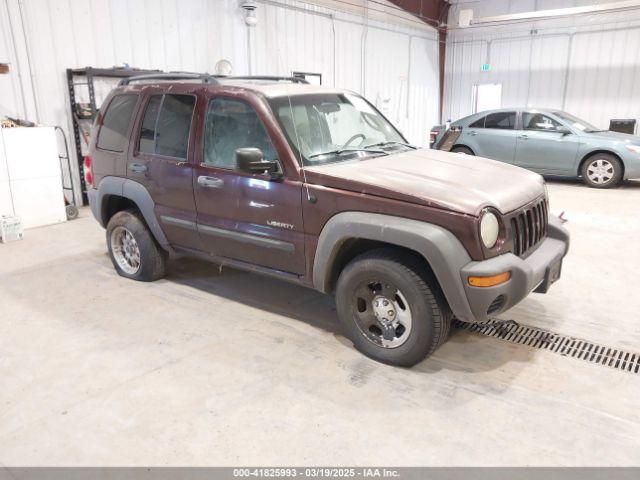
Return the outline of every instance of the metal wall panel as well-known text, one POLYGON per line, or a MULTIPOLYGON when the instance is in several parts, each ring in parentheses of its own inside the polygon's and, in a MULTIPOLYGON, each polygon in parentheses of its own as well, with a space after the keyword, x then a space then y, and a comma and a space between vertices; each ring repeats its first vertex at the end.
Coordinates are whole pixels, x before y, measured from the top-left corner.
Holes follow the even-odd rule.
MULTIPOLYGON (((258 25, 249 29, 244 22, 244 12, 234 0, 0 0, 0 54, 11 49, 10 39, 17 38, 17 63, 20 67, 4 78, 0 92, 0 113, 26 117, 47 125, 61 125, 69 133, 71 129, 64 69, 88 66, 103 67, 129 65, 144 69, 152 69, 213 72, 216 61, 224 58, 232 62, 235 74, 290 74, 294 70, 322 73, 325 85, 335 85, 364 93, 401 126, 412 143, 427 144, 429 126, 437 122, 438 83, 437 68, 438 62, 437 37, 434 29, 419 22, 403 20, 399 23, 381 23, 356 14, 290 0, 258 0, 258 25)), ((98 104, 115 82, 105 81, 95 85, 98 104)), ((89 101, 82 88, 77 88, 78 101, 89 101)), ((77 182, 77 162, 72 162, 77 182)))
POLYGON ((443 121, 458 119, 472 113, 472 88, 475 83, 492 83, 485 73, 481 71, 481 65, 486 60, 488 52, 488 41, 480 39, 470 39, 461 44, 455 41, 448 41, 445 59, 445 74, 444 89, 445 93, 443 111, 443 121))
POLYGON ((626 12, 624 22, 619 14, 598 15, 597 22, 582 22, 582 26, 575 27, 575 19, 568 20, 574 26, 561 28, 556 21, 551 29, 544 20, 525 27, 510 25, 466 32, 462 29, 453 31, 448 37, 446 67, 444 118, 457 119, 472 113, 471 95, 474 83, 503 83, 503 107, 534 107, 563 109, 583 118, 601 128, 608 128, 610 118, 638 118, 640 110, 640 88, 637 84, 640 79, 640 11, 626 12), (486 73, 481 70, 484 62, 490 63, 492 69, 486 73))

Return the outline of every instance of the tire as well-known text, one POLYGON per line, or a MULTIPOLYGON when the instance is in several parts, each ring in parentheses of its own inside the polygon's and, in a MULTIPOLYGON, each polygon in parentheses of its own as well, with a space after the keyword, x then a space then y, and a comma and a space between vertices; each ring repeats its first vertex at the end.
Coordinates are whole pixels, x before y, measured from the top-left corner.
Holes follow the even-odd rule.
POLYGON ((72 220, 77 218, 79 213, 78 208, 74 205, 70 204, 65 206, 67 220, 72 220))
POLYGON ((620 184, 623 174, 623 170, 622 165, 619 159, 613 155, 605 153, 598 153, 586 159, 581 166, 581 171, 582 181, 589 187, 602 189, 615 187, 620 184))
POLYGON ((144 221, 136 210, 125 210, 116 213, 109 221, 106 230, 106 237, 110 258, 118 274, 124 277, 139 281, 154 281, 164 277, 166 270, 167 254, 156 242, 152 234, 147 227, 144 221))
POLYGON ((469 148, 464 146, 456 146, 450 150, 453 153, 460 153, 473 156, 474 152, 469 148))
POLYGON ((410 367, 422 361, 436 350, 447 338, 451 322, 451 313, 435 284, 435 280, 429 280, 427 273, 421 271, 414 258, 391 249, 377 249, 365 253, 352 260, 341 272, 336 286, 336 302, 338 317, 342 328, 358 350, 367 356, 383 363, 404 367, 410 367), (390 325, 390 318, 379 317, 386 312, 396 321, 396 326, 390 325))

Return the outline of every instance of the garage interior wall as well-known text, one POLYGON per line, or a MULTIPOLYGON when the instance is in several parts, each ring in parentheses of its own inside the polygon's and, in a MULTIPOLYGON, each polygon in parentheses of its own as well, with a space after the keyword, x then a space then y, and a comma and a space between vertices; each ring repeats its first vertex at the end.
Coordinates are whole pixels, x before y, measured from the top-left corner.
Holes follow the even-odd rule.
MULTIPOLYGON (((603 129, 607 129, 611 118, 639 118, 640 108, 640 8, 618 12, 613 12, 483 27, 450 28, 447 39, 443 116, 442 120, 456 120, 472 113, 472 92, 474 84, 502 83, 502 107, 533 107, 562 109, 586 120, 603 129), (484 63, 491 65, 489 71, 481 71, 484 63)), ((495 0, 476 2, 465 0, 454 0, 447 23, 457 25, 460 9, 473 9, 474 18, 515 13, 607 3, 608 2, 557 0, 550 1, 520 0, 495 0)))
MULTIPOLYGON (((388 3, 391 15, 381 14, 381 3, 345 2, 328 0, 309 3, 280 0, 257 1, 257 26, 249 27, 244 23, 245 13, 237 0, 0 0, 0 62, 10 62, 10 75, 0 75, 0 117, 7 115, 36 121, 46 125, 61 125, 72 142, 65 69, 89 66, 106 68, 127 64, 135 68, 180 71, 213 72, 217 60, 226 59, 232 63, 235 74, 291 75, 292 71, 322 73, 322 84, 352 89, 363 94, 374 103, 416 144, 426 145, 429 129, 438 119, 438 45, 436 30, 388 3)), ((96 85, 98 105, 115 82, 111 81, 96 85)), ((89 101, 83 88, 76 88, 79 101, 89 101)), ((74 178, 78 181, 77 162, 72 161, 74 178)))

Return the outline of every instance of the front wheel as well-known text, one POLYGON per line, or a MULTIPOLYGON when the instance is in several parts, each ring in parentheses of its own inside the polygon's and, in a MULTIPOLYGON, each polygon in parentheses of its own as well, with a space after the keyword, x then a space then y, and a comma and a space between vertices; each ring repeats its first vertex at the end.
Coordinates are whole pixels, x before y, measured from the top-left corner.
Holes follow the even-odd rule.
POLYGON ((388 249, 381 249, 364 253, 350 262, 341 273, 337 283, 336 300, 339 321, 356 348, 369 357, 384 363, 398 366, 409 367, 418 363, 434 352, 448 336, 451 314, 445 302, 439 299, 433 282, 425 281, 426 275, 421 271, 414 258, 388 249))
POLYGON ((589 158, 583 163, 581 171, 582 179, 585 184, 594 188, 611 188, 616 186, 622 181, 622 166, 619 160, 612 155, 603 153, 604 154, 597 154, 589 158))

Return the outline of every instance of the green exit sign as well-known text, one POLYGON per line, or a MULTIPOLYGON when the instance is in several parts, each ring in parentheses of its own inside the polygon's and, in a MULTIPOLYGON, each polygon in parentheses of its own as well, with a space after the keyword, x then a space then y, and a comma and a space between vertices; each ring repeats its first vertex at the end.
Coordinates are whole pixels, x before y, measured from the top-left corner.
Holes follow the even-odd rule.
POLYGON ((491 69, 491 68, 490 64, 487 63, 483 63, 481 69, 483 71, 490 71, 491 69))

